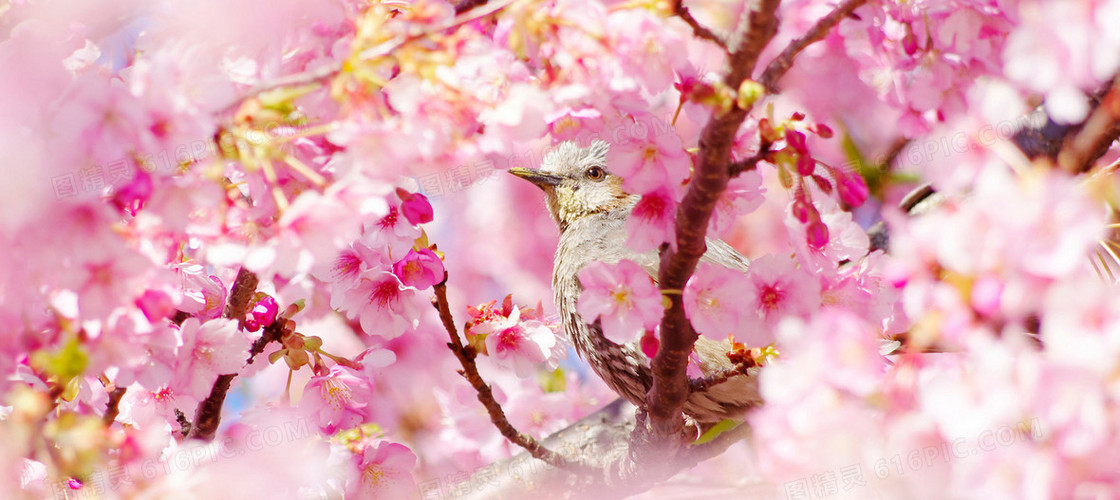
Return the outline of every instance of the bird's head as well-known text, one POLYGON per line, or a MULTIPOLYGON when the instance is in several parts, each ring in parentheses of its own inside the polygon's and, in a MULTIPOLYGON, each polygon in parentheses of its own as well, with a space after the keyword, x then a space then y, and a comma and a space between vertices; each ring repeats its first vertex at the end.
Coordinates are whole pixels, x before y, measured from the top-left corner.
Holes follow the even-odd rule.
POLYGON ((571 141, 560 144, 545 156, 540 169, 521 168, 517 167, 509 169, 510 173, 535 184, 545 192, 547 207, 562 230, 572 223, 584 218, 631 207, 639 197, 625 192, 622 187, 622 179, 609 171, 606 166, 606 157, 609 145, 602 141, 594 141, 587 147, 581 148, 571 141))

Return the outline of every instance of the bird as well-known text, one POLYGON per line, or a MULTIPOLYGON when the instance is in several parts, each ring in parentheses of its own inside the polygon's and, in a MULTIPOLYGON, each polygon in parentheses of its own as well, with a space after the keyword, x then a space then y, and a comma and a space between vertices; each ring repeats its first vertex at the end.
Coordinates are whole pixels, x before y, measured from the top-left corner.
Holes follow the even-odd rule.
MULTIPOLYGON (((537 186, 544 192, 546 207, 557 224, 560 234, 554 260, 552 283, 562 328, 577 353, 587 361, 593 371, 615 392, 639 408, 643 408, 646 396, 652 384, 650 361, 636 341, 620 345, 605 337, 597 320, 590 322, 580 316, 576 306, 582 289, 578 276, 581 269, 593 262, 615 263, 625 258, 640 265, 656 282, 659 264, 658 251, 638 252, 626 246, 627 233, 626 224, 641 196, 625 192, 622 178, 607 168, 608 143, 597 139, 584 148, 572 141, 561 142, 545 155, 539 168, 512 167, 508 172, 537 186)), ((748 410, 762 403, 757 380, 757 368, 707 387, 693 386, 682 412, 702 429, 726 419, 742 420, 748 410)), ((701 372, 707 377, 736 367, 727 355, 732 348, 730 341, 716 341, 700 336, 694 346, 701 372)), ((743 272, 749 268, 749 261, 731 246, 720 240, 709 237, 702 261, 743 272)))

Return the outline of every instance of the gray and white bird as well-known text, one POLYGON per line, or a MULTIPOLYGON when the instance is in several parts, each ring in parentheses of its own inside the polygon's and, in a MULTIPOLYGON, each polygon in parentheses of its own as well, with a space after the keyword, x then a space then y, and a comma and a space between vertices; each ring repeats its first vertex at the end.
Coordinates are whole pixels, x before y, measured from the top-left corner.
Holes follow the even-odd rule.
MULTIPOLYGON (((560 238, 554 261, 553 279, 556 307, 560 314, 562 327, 577 351, 616 393, 641 408, 652 383, 650 360, 635 342, 620 345, 604 337, 597 320, 589 323, 578 314, 576 305, 582 289, 578 277, 579 271, 591 262, 615 263, 625 258, 636 262, 656 281, 659 261, 657 252, 638 253, 626 246, 627 232, 626 223, 641 196, 624 192, 621 178, 611 173, 606 163, 609 145, 601 140, 582 148, 571 142, 563 142, 546 155, 540 169, 512 167, 509 172, 538 186, 544 191, 548 209, 560 229, 560 238)), ((753 371, 747 375, 737 375, 722 383, 690 393, 683 412, 701 424, 710 424, 727 418, 741 419, 746 410, 762 403, 753 371)), ((727 355, 731 348, 728 341, 718 342, 701 336, 693 347, 700 361, 700 369, 706 376, 734 367, 727 355)), ((701 260, 739 271, 747 271, 748 260, 723 241, 708 238, 706 251, 701 260)))

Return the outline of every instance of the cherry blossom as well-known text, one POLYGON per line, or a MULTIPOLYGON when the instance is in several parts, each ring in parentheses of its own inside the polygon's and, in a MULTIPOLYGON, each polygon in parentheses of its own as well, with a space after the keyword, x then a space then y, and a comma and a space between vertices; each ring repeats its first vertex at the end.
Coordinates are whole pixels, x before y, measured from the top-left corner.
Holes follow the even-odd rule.
MULTIPOLYGON (((755 291, 740 273, 733 272, 719 266, 710 264, 701 264, 686 285, 683 295, 685 311, 694 328, 700 333, 716 339, 726 338, 728 334, 733 334, 744 325, 749 330, 757 330, 759 325, 752 325, 750 321, 740 319, 741 315, 754 316, 754 310, 743 309, 742 305, 757 301, 753 295, 755 291)), ((752 340, 759 337, 749 334, 752 340)))
POLYGON ((428 288, 443 281, 444 277, 444 267, 442 261, 432 250, 425 248, 419 250, 411 249, 406 256, 394 264, 393 270, 404 285, 420 289, 428 288))
POLYGON ((588 265, 580 273, 579 278, 583 289, 577 305, 579 313, 585 318, 599 318, 604 333, 608 338, 617 342, 627 342, 637 337, 640 332, 652 328, 659 322, 663 312, 661 295, 644 270, 633 261, 623 260, 613 265, 597 262, 588 265))
POLYGON ((750 269, 747 274, 752 291, 747 309, 757 311, 767 326, 772 327, 787 316, 806 317, 817 309, 820 303, 820 287, 816 280, 806 272, 794 267, 794 262, 781 256, 769 255, 752 261, 750 269))
POLYGON ((177 355, 179 360, 171 386, 177 393, 201 399, 207 397, 214 382, 219 375, 238 372, 246 363, 250 342, 239 330, 236 321, 225 319, 213 319, 203 323, 195 318, 187 318, 180 327, 180 335, 182 342, 177 355))
POLYGON ((359 277, 353 287, 347 290, 345 295, 332 295, 331 306, 345 311, 348 317, 359 320, 363 331, 370 335, 375 335, 388 339, 395 338, 416 327, 419 313, 425 305, 415 289, 404 286, 392 272, 370 270, 359 277))
POLYGON ((362 376, 348 368, 340 366, 334 366, 325 374, 313 376, 304 389, 304 394, 299 404, 300 410, 306 413, 322 431, 330 435, 339 430, 353 427, 365 421, 368 416, 366 408, 372 396, 372 390, 370 382, 362 376))
POLYGON ((359 454, 355 454, 351 465, 357 470, 357 477, 348 482, 348 495, 366 498, 402 498, 413 494, 415 490, 415 482, 412 475, 417 459, 416 455, 404 445, 382 441, 375 445, 368 443, 359 454))
MULTIPOLYGON (((793 498, 1073 498, 1117 497, 1119 328, 1116 159, 1115 126, 1120 47, 1120 0, 969 0, 865 2, 834 26, 805 39, 806 32, 843 2, 779 1, 776 29, 744 85, 726 84, 730 49, 757 40, 740 29, 756 20, 749 4, 693 0, 682 4, 714 37, 695 30, 672 3, 556 0, 539 3, 478 2, 138 1, 5 2, 0 19, 0 164, 5 165, 0 210, 0 491, 14 498, 97 495, 117 498, 241 497, 403 498, 480 486, 470 476, 520 452, 496 430, 447 347, 449 331, 461 335, 495 398, 517 430, 543 439, 616 397, 580 359, 567 359, 550 279, 557 234, 537 188, 498 172, 512 166, 539 168, 544 150, 565 140, 609 142, 608 167, 635 201, 625 243, 642 257, 583 268, 577 312, 653 359, 667 342, 659 328, 667 295, 681 293, 686 317, 702 336, 735 342, 731 358, 751 358, 764 403, 746 414, 752 438, 695 467, 668 495, 702 497, 757 484, 793 498), (713 151, 736 165, 725 191, 696 193, 712 217, 685 232, 722 239, 752 259, 745 273, 701 263, 681 290, 658 291, 658 257, 678 250, 677 222, 694 221, 697 206, 681 203, 713 151), (793 39, 808 41, 776 82, 760 80, 793 39), (452 328, 446 328, 429 301, 444 277, 452 328), (912 212, 897 206, 925 182, 937 192, 912 212), (743 125, 712 142, 713 123, 741 114, 743 125), (208 430, 201 401, 226 395, 208 430), (215 382, 235 374, 228 393, 215 382)), ((685 374, 701 377, 694 354, 685 374)), ((655 483, 647 497, 667 496, 655 483)))
POLYGON ((475 324, 470 331, 475 334, 486 334, 485 345, 489 354, 499 366, 512 368, 519 377, 529 377, 543 363, 553 357, 553 349, 557 343, 555 335, 549 327, 537 320, 522 321, 519 309, 515 306, 507 317, 475 324))

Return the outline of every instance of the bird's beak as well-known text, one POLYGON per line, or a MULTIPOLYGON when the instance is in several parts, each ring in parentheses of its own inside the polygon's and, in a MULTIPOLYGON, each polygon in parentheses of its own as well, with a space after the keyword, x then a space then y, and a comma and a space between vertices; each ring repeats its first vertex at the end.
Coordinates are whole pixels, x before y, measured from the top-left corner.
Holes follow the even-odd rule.
POLYGON ((542 189, 560 184, 562 178, 558 176, 540 171, 541 170, 519 167, 513 167, 507 171, 513 175, 533 183, 542 189))

